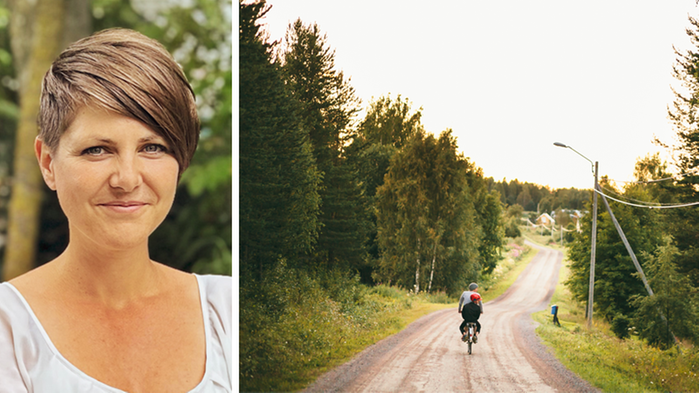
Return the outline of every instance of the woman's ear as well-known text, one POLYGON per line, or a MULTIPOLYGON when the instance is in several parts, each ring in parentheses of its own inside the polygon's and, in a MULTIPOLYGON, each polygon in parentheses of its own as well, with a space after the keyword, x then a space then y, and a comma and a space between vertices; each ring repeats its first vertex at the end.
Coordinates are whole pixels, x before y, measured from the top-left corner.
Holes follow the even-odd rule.
POLYGON ((35 152, 40 168, 43 178, 48 187, 52 190, 56 191, 55 183, 55 179, 52 162, 53 163, 52 153, 49 147, 38 137, 37 137, 34 144, 35 152))

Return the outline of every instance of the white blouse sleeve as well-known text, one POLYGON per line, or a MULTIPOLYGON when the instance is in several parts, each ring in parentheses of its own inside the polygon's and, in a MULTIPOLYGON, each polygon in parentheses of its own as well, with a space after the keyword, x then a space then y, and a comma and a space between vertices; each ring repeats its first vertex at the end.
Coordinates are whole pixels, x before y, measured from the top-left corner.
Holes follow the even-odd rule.
POLYGON ((17 302, 14 298, 16 296, 10 287, 6 285, 0 285, 0 393, 25 393, 30 392, 25 382, 27 374, 22 357, 26 354, 17 352, 16 348, 21 348, 20 342, 27 339, 22 334, 27 331, 27 326, 20 326, 27 321, 21 310, 16 310, 17 302))

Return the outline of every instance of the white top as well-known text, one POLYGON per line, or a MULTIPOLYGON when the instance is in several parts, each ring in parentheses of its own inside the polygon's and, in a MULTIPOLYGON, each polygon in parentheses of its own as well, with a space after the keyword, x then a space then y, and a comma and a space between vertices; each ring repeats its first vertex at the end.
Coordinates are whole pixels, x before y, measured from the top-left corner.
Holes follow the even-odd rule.
MULTIPOLYGON (((109 386, 89 376, 73 365, 59 353, 27 302, 17 289, 6 281, 0 285, 0 393, 46 393, 59 392, 82 393, 124 393, 123 391, 109 386)), ((206 335, 206 366, 203 380, 189 393, 219 393, 232 391, 232 281, 232 277, 211 275, 203 276, 195 275, 198 282, 206 335)))
MULTIPOLYGON (((477 294, 477 292, 473 291, 464 291, 461 296, 459 302, 459 309, 457 310, 462 310, 464 306, 472 302, 471 299, 471 295, 473 294, 477 294)), ((480 306, 481 310, 481 313, 483 313, 483 304, 481 300, 480 306)))

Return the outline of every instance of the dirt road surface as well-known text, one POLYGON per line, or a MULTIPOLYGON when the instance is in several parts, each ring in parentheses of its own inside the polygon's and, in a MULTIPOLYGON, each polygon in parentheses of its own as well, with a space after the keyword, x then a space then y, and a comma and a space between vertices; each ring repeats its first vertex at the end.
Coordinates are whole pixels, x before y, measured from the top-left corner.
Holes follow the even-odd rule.
POLYGON ((597 390, 568 370, 552 356, 534 333, 535 324, 530 317, 530 313, 545 309, 555 289, 562 260, 562 252, 527 244, 540 250, 514 284, 500 297, 484 304, 484 312, 481 316, 482 332, 471 356, 467 351, 467 345, 461 341, 458 328, 462 319, 456 308, 439 311, 426 316, 411 324, 404 330, 366 349, 347 363, 327 373, 306 389, 307 392, 558 392, 593 392, 597 390))

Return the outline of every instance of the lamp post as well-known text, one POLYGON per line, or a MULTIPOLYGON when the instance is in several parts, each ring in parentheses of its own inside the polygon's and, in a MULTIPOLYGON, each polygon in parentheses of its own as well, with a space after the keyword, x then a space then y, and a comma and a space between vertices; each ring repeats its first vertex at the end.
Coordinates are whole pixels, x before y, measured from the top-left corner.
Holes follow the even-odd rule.
POLYGON ((588 328, 591 329, 592 327, 593 303, 594 293, 595 259, 596 249, 596 237, 597 215, 597 201, 598 179, 598 161, 593 162, 588 158, 574 149, 572 147, 559 142, 555 142, 554 145, 558 147, 567 148, 573 151, 592 164, 592 169, 594 176, 593 203, 593 215, 591 241, 590 277, 589 286, 587 317, 588 328))

